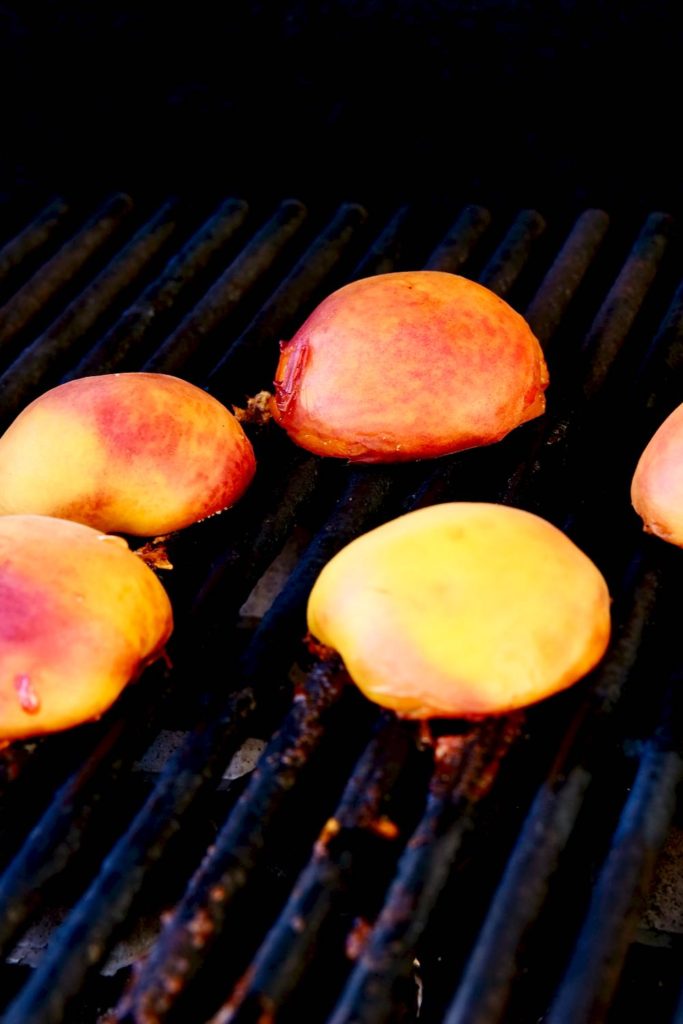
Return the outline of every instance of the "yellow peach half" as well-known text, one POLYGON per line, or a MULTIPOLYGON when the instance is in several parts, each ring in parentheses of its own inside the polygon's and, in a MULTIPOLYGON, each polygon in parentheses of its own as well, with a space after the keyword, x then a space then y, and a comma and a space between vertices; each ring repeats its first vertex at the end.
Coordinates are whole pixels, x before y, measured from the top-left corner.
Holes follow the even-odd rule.
POLYGON ((632 504, 643 521, 645 531, 651 533, 672 544, 683 547, 683 405, 679 405, 664 421, 648 443, 639 460, 632 480, 631 491, 632 504))
POLYGON ((123 538, 105 535, 87 526, 45 516, 19 515, 0 517, 0 740, 12 740, 63 729, 99 716, 113 702, 125 685, 161 654, 174 626, 169 598, 152 571, 128 547, 123 538))
POLYGON ((501 505, 463 502, 434 506, 407 514, 356 539, 329 561, 314 585, 307 608, 310 633, 340 654, 351 678, 370 699, 409 718, 470 717, 503 713, 535 702, 565 688, 586 674, 601 659, 610 637, 610 601, 606 582, 591 560, 557 528, 531 513, 501 505))
POLYGON ((241 495, 253 477, 255 466, 253 450, 238 421, 221 403, 196 386, 173 376, 150 373, 122 373, 76 379, 46 392, 24 409, 0 439, 0 514, 34 513, 74 520, 104 531, 150 536, 172 532, 231 506, 241 495))
POLYGON ((366 462, 400 461, 438 456, 500 440, 515 427, 543 413, 548 376, 541 348, 524 319, 491 291, 463 277, 438 271, 409 271, 361 279, 333 293, 320 304, 288 343, 283 343, 276 375, 272 414, 297 444, 318 454, 366 462))

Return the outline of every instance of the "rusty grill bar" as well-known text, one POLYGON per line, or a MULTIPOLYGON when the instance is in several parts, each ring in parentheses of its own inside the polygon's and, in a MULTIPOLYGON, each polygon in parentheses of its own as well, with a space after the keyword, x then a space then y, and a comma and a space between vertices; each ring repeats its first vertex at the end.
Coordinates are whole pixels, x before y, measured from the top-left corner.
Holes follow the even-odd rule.
MULTIPOLYGON (((336 1024, 417 1019, 416 957, 422 967, 420 1020, 464 1024, 537 1019, 563 1024, 607 1019, 620 998, 620 977, 659 850, 672 820, 682 766, 676 612, 680 605, 681 553, 642 536, 628 502, 628 481, 641 445, 680 398, 683 330, 683 264, 668 216, 652 213, 642 225, 614 223, 601 210, 553 220, 528 209, 508 218, 479 207, 368 211, 353 203, 325 212, 291 199, 270 210, 231 198, 204 212, 176 199, 150 211, 119 194, 90 217, 56 199, 0 251, 0 415, 3 425, 44 388, 87 373, 140 368, 183 375, 230 404, 271 385, 279 338, 288 337, 324 294, 356 277, 419 265, 472 275, 523 310, 545 349, 551 373, 548 413, 491 448, 415 465, 349 467, 300 452, 271 424, 252 429, 259 467, 254 485, 237 508, 169 540, 173 571, 165 581, 177 612, 171 671, 153 668, 97 723, 34 743, 16 744, 0 753, 1 835, 0 946, 6 957, 32 919, 55 904, 69 911, 34 972, 6 965, 5 1024, 94 1021, 108 1006, 120 1022, 312 1019, 336 1024), (335 662, 318 664, 302 645, 306 597, 321 566, 352 537, 412 507, 457 498, 507 501, 539 512, 569 531, 606 573, 615 602, 615 638, 606 660, 590 681, 521 715, 474 725, 440 726, 434 749, 423 744, 416 730, 371 707, 349 686, 335 662), (156 941, 123 990, 124 971, 102 991, 96 970, 119 935, 176 904, 156 941), (240 606, 296 529, 308 539, 284 588, 251 634, 238 628, 240 606), (259 765, 246 782, 216 791, 233 753, 250 734, 268 740, 259 765), (164 728, 188 734, 152 784, 132 769, 164 728)), ((671 988, 666 1019, 674 1020, 677 992, 671 988)))

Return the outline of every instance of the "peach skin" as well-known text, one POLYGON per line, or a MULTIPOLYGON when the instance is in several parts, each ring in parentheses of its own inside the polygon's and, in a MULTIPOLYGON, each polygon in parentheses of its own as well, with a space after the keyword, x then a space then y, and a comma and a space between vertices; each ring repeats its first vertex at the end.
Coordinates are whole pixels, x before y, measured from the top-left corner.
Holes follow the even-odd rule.
POLYGON ((559 530, 534 514, 501 505, 463 502, 428 507, 403 516, 356 539, 327 563, 312 590, 308 606, 308 626, 313 636, 339 653, 351 678, 371 700, 408 718, 449 717, 473 718, 507 712, 542 699, 571 685, 598 664, 610 637, 610 601, 606 583, 595 565, 559 530))
POLYGON ((251 446, 235 417, 213 397, 189 382, 170 376, 151 373, 124 373, 76 379, 46 392, 22 411, 0 439, 0 514, 40 513, 76 521, 103 531, 149 536, 172 532, 228 508, 241 496, 253 477, 256 464, 251 446))
POLYGON ((129 549, 123 538, 104 535, 84 525, 43 516, 19 515, 0 518, 0 740, 13 740, 59 730, 98 717, 116 698, 125 685, 161 654, 174 626, 169 598, 151 570, 129 549))
POLYGON ((500 440, 515 427, 543 413, 548 375, 540 345, 523 318, 491 291, 463 277, 436 271, 412 271, 381 275, 356 281, 325 298, 288 343, 282 343, 272 406, 273 415, 296 443, 314 453, 365 462, 387 462, 435 457, 500 440))
POLYGON ((664 421, 648 443, 639 460, 632 480, 631 491, 632 504, 643 521, 645 531, 651 533, 672 544, 683 547, 683 405, 679 405, 664 421))

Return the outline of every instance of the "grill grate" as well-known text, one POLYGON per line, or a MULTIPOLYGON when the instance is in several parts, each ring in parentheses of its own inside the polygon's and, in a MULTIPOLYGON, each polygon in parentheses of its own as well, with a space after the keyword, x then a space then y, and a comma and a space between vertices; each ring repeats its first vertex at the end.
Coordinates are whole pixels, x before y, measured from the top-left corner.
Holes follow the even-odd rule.
POLYGON ((0 251, 0 279, 8 286, 0 317, 2 423, 47 386, 87 373, 140 368, 184 375, 229 404, 270 385, 280 337, 287 337, 322 296, 353 277, 419 265, 472 275, 523 309, 546 351, 551 373, 548 413, 494 447, 417 465, 366 467, 330 463, 297 450, 272 424, 253 430, 260 471, 239 507, 169 539, 173 572, 166 581, 177 613, 171 670, 151 669, 99 723, 1 752, 4 875, 0 879, 0 946, 6 956, 34 916, 57 903, 70 911, 35 970, 7 1004, 5 1024, 93 1020, 120 995, 121 983, 93 998, 95 970, 114 941, 140 917, 179 903, 119 1002, 115 1020, 260 1020, 263 1014, 342 1022, 416 1019, 415 955, 423 977, 421 1019, 451 1023, 533 1019, 546 1013, 553 1024, 608 1019, 655 861, 672 819, 681 767, 674 618, 680 587, 680 553, 641 535, 628 503, 628 482, 639 448, 677 400, 683 314, 680 254, 667 216, 652 213, 639 232, 590 209, 571 222, 522 210, 501 235, 502 216, 472 205, 455 218, 440 209, 402 208, 380 216, 348 203, 331 215, 286 200, 274 212, 231 199, 204 215, 176 199, 151 212, 118 195, 82 225, 70 205, 56 200, 0 251), (458 498, 511 501, 563 525, 605 571, 615 598, 616 639, 594 680, 523 714, 469 728, 458 722, 426 748, 413 728, 380 714, 346 686, 335 663, 316 664, 302 645, 306 596, 321 566, 349 539, 408 508, 458 498), (296 528, 308 541, 284 587, 252 633, 240 628, 239 608, 296 528), (147 790, 133 767, 161 730, 181 727, 187 739, 147 790), (213 795, 230 759, 246 736, 272 736, 250 780, 213 795), (292 690, 291 665, 304 673, 292 690))

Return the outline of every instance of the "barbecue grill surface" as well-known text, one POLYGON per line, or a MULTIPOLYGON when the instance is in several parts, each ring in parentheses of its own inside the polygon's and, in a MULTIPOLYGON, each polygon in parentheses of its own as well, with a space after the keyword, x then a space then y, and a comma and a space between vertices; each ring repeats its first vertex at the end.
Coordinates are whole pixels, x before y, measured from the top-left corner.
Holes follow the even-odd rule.
POLYGON ((551 374, 547 413, 491 448, 412 465, 367 468, 322 460, 294 447, 272 423, 248 425, 260 465, 254 485, 236 508, 166 540, 173 570, 163 576, 177 612, 170 667, 154 666, 99 722, 33 743, 14 744, 0 753, 2 997, 6 1024, 107 1019, 130 1022, 258 1020, 423 1021, 616 1021, 641 998, 651 1020, 674 1021, 678 991, 675 937, 661 934, 662 948, 633 943, 658 855, 673 820, 681 771, 678 615, 681 553, 643 535, 628 499, 629 479, 642 445, 681 397, 683 260, 673 221, 661 212, 638 218, 581 208, 564 214, 443 202, 366 206, 226 198, 204 204, 114 194, 92 208, 57 197, 6 236, 0 255, 0 416, 3 428, 37 394, 62 380, 93 373, 144 368, 183 376, 238 406, 271 384, 279 347, 323 296, 350 279, 394 269, 432 267, 475 277, 523 311, 544 346, 551 374), (524 713, 478 724, 434 723, 434 742, 363 701, 335 661, 322 662, 304 644, 306 596, 320 568, 348 539, 412 507, 456 499, 506 501, 542 514, 569 532, 606 574, 614 600, 615 635, 607 658, 590 680, 524 713), (232 755, 264 749, 256 770, 242 775, 232 755))

